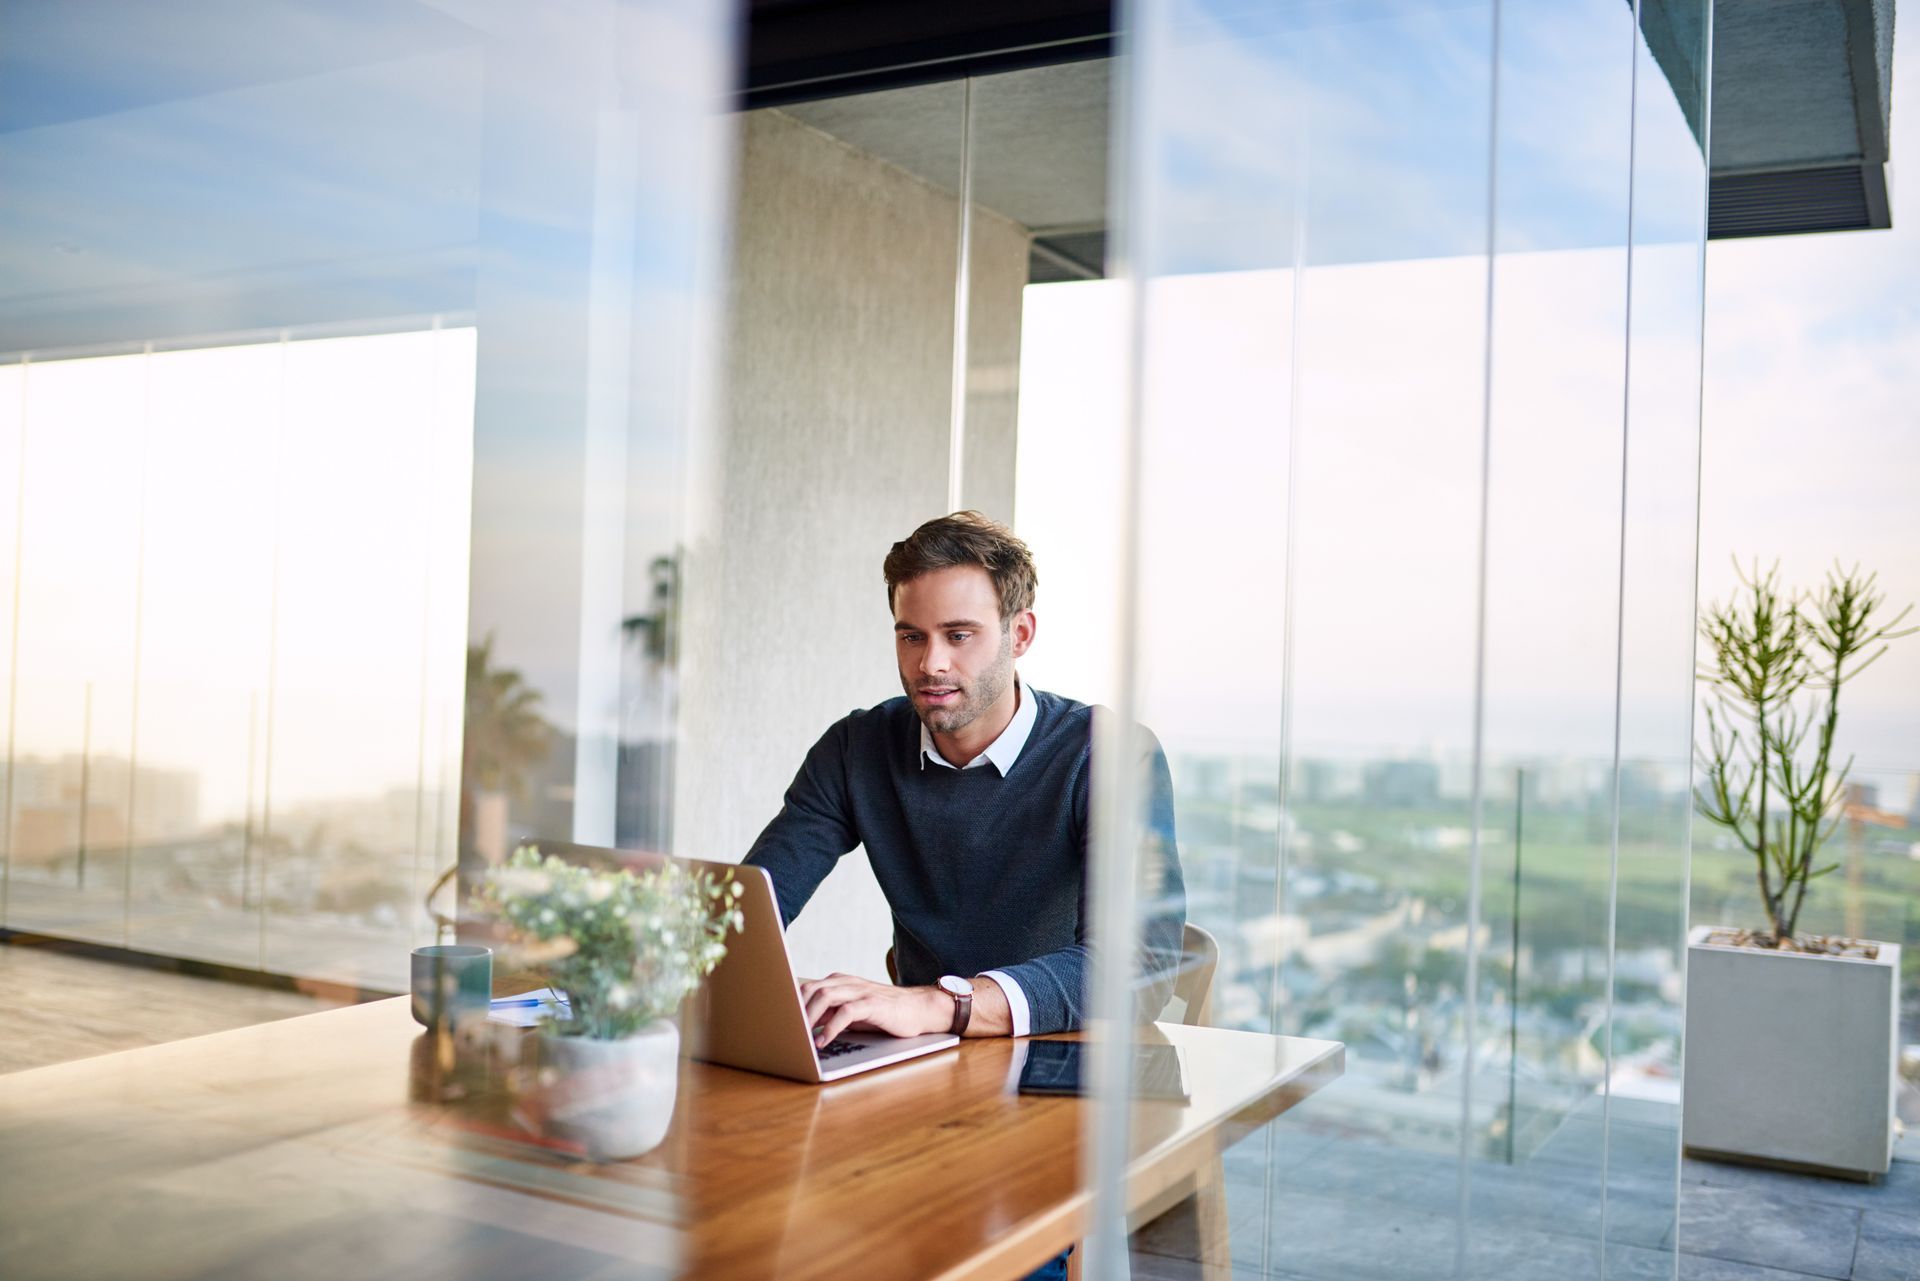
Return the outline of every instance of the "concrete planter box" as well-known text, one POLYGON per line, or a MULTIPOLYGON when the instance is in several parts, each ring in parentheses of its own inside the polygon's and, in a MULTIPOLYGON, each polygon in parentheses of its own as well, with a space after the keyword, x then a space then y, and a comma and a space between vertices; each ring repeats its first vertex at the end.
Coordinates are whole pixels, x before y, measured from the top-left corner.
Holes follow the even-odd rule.
POLYGON ((1683 1143, 1692 1155, 1798 1167, 1865 1180, 1886 1173, 1891 1158, 1896 1077, 1900 947, 1881 942, 1875 959, 1796 954, 1705 943, 1712 930, 1701 926, 1689 939, 1684 1052, 1683 1143))

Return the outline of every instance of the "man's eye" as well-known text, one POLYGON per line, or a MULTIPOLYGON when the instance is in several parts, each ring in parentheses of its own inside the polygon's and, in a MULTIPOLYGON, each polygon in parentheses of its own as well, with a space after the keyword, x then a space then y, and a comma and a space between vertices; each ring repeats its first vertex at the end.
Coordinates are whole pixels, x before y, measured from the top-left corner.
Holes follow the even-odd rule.
POLYGON ((899 636, 903 643, 913 644, 918 642, 922 639, 920 635, 915 633, 903 633, 899 636))
POLYGON ((971 638, 971 633, 963 632, 954 632, 950 634, 950 642, 956 644, 962 644, 971 638))

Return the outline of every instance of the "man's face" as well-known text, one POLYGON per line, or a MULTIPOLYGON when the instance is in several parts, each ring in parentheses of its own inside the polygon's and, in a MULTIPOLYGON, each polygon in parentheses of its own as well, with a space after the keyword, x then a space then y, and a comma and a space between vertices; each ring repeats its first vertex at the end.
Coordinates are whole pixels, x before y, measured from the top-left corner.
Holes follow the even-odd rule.
POLYGON ((1014 661, 1030 646, 1034 631, 1032 611, 1025 611, 1003 627, 997 594, 987 570, 972 565, 934 570, 899 585, 894 592, 896 651, 902 685, 922 722, 935 733, 955 733, 972 723, 999 700, 1012 682, 1014 661))

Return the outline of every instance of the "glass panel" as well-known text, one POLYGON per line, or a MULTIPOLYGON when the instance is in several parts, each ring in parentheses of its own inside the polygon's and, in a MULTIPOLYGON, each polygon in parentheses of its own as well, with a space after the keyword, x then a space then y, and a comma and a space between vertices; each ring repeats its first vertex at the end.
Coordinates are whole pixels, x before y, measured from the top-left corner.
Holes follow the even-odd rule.
POLYGON ((150 386, 153 437, 143 494, 139 793, 136 797, 134 903, 129 945, 142 950, 254 968, 261 967, 263 837, 277 498, 271 479, 280 442, 283 350, 277 342, 143 355, 150 386))
MULTIPOLYGON (((1223 1161, 1234 1268, 1315 1277, 1493 1276, 1538 1265, 1574 1277, 1635 1268, 1671 1267, 1673 1132, 1608 1088, 1622 1069, 1659 1077, 1659 1028, 1678 1024, 1678 996, 1649 947, 1672 959, 1686 851, 1663 844, 1686 781, 1618 757, 1686 719, 1693 532, 1684 502, 1697 441, 1698 382, 1659 373, 1686 363, 1659 335, 1689 314, 1697 335, 1699 220, 1664 223, 1674 256, 1654 256, 1634 182, 1653 169, 1703 180, 1686 113, 1662 108, 1699 91, 1698 65, 1635 29, 1634 11, 1604 4, 1392 4, 1256 13, 1245 6, 1182 0, 1132 9, 1125 255, 1136 301, 1137 463, 1117 488, 1133 548, 1118 557, 1126 633, 1117 649, 1118 706, 1167 744, 1188 917, 1220 939, 1209 1021, 1234 1028, 1343 1042, 1344 1070, 1223 1161), (1694 163, 1635 149, 1636 117, 1675 121, 1694 163), (1631 424, 1644 415, 1657 442, 1634 456, 1631 424), (1630 383, 1629 354, 1659 367, 1630 383)), ((1107 776, 1120 779, 1099 857, 1103 938, 1120 929, 1136 947, 1108 952, 1099 1009, 1124 1024, 1134 951, 1154 936, 1153 840, 1139 840, 1155 783, 1108 739, 1107 776)), ((1097 1230, 1111 1233, 1125 1199, 1121 1154, 1153 1133, 1158 1104, 1108 1097, 1094 1130, 1097 1230)), ((1136 1266, 1223 1256, 1204 1209, 1135 1235, 1136 1266)), ((1119 1275, 1111 1237, 1095 1236, 1094 1275, 1119 1275)), ((1022 485, 1022 524, 1043 515, 1022 485)), ((1108 1057, 1123 1096, 1125 1054, 1108 1057)))
MULTIPOLYGON (((1106 59, 1031 68, 971 81, 970 184, 974 213, 970 235, 965 439, 958 506, 973 508, 1014 524, 1019 420, 1025 388, 1022 342, 1033 295, 1024 288, 1030 281, 1093 282, 1105 274, 1109 73, 1106 59)), ((1109 441, 1062 463, 1075 471, 1101 466, 1115 456, 1109 441)), ((1116 391, 1110 378, 1079 385, 1081 398, 1097 401, 1116 391)), ((1049 586, 1049 618, 1059 617, 1059 599, 1052 591, 1072 585, 1054 579, 1049 586)), ((1081 697, 1078 678, 1059 687, 1081 697)), ((1071 653, 1049 638, 1045 651, 1071 653)), ((1114 315, 1110 302, 1099 314, 1114 315)))
MULTIPOLYGON (((893 543, 949 508, 956 385, 956 321, 968 87, 950 82, 761 109, 738 116, 739 160, 723 343, 726 400, 702 497, 707 509, 688 559, 682 704, 686 753, 677 772, 675 850, 691 857, 741 859, 771 818, 811 745, 850 709, 870 707, 899 693, 881 563, 893 543)), ((791 925, 787 940, 797 974, 814 978, 836 971, 884 980, 893 919, 863 851, 841 858, 791 925)), ((974 267, 967 304, 972 351, 985 361, 1016 351, 1026 237, 1003 217, 981 208, 967 240, 974 267)), ((961 417, 963 466, 970 446, 981 486, 1010 495, 1011 461, 987 468, 987 450, 1013 448, 1004 406, 984 392, 974 405, 972 435, 961 417)), ((962 351, 957 380, 964 395, 968 357, 962 351)), ((970 501, 994 501, 978 487, 970 501)))
POLYGON ((449 653, 426 650, 436 586, 459 576, 459 564, 436 563, 431 553, 447 545, 429 526, 436 517, 457 524, 465 508, 441 509, 434 501, 440 475, 460 469, 440 430, 446 401, 461 409, 472 403, 472 329, 284 344, 278 375, 283 427, 277 455, 277 528, 272 650, 273 687, 261 845, 267 969, 377 989, 403 988, 428 813, 436 807, 438 781, 426 783, 440 747, 429 735, 436 701, 429 680, 445 685, 449 653))
POLYGON ((125 357, 36 363, 19 371, 24 445, 13 721, 9 926, 116 945, 125 943, 140 544, 140 476, 146 439, 147 371, 143 359, 125 357))
POLYGON ((460 833, 579 835, 610 843, 623 821, 665 843, 673 709, 670 664, 689 425, 713 326, 703 289, 711 277, 728 149, 715 124, 733 75, 731 13, 677 0, 607 0, 560 12, 374 3, 335 13, 293 4, 225 14, 216 40, 194 19, 157 23, 141 5, 35 15, 0 102, 0 339, 7 516, 6 925, 380 990, 402 987, 408 944, 433 934, 423 895, 456 856, 460 833), (472 640, 497 636, 482 665, 542 698, 538 724, 518 738, 491 722, 465 752, 469 544, 474 535, 472 640), (460 805, 462 766, 483 783, 460 805), (502 797, 526 807, 509 825, 502 797))
POLYGON ((27 383, 24 361, 0 366, 0 494, 8 497, 13 518, 0 517, 0 565, 8 574, 5 586, 0 588, 0 653, 5 657, 0 669, 0 735, 0 750, 6 754, 0 758, 0 927, 10 924, 11 854, 14 832, 12 792, 14 772, 13 744, 17 695, 17 609, 21 593, 20 537, 24 526, 24 400, 27 383))
MULTIPOLYGON (((1906 406, 1920 402, 1920 365, 1905 356, 1915 343, 1914 297, 1920 292, 1920 227, 1910 213, 1920 202, 1920 132, 1903 125, 1892 130, 1887 180, 1894 227, 1874 234, 1717 239, 1709 247, 1699 596, 1702 602, 1725 602, 1737 587, 1736 571, 1778 562, 1783 583, 1816 588, 1835 563, 1878 573, 1888 614, 1920 598, 1920 507, 1911 502, 1911 478, 1920 472, 1920 434, 1906 429, 1906 406), (1818 448, 1808 450, 1808 423, 1818 423, 1818 448), (1809 465, 1834 460, 1832 473, 1809 465)), ((1811 932, 1839 931, 1904 945, 1896 1161, 1920 1161, 1920 855, 1920 795, 1920 638, 1908 637, 1846 686, 1835 752, 1856 759, 1852 780, 1862 784, 1825 849, 1843 868, 1811 886, 1802 919, 1811 932)), ((1695 815, 1692 920, 1695 926, 1763 926, 1754 862, 1726 830, 1695 815)), ((1911 105, 1920 79, 1920 44, 1909 29, 1893 50, 1892 101, 1911 105)), ((1687 1195, 1722 1168, 1708 1166, 1687 1180, 1687 1195)))
POLYGON ((514 6, 487 15, 496 56, 475 107, 479 258, 475 270, 476 370, 465 750, 459 831, 463 880, 469 881, 526 838, 569 839, 604 847, 623 837, 657 847, 669 839, 678 585, 692 570, 683 563, 690 440, 703 400, 728 154, 716 122, 732 76, 730 11, 673 0, 593 5, 585 15, 514 6))
POLYGON ((1637 35, 1622 594, 1613 956, 1610 983, 1606 1144, 1606 1278, 1645 1274, 1647 1246, 1673 1253, 1678 1218, 1683 981, 1690 853, 1693 680, 1699 519, 1701 347, 1707 195, 1705 137, 1711 8, 1704 0, 1641 0, 1637 35))
MULTIPOLYGON (((1606 1082, 1609 979, 1624 407, 1627 383, 1628 229, 1634 41, 1631 9, 1611 3, 1568 4, 1505 0, 1500 11, 1500 113, 1488 433, 1485 658, 1479 842, 1482 853, 1475 1071, 1468 1085, 1475 1126, 1466 1167, 1473 1265, 1492 1272, 1517 1253, 1566 1276, 1594 1276, 1604 1215, 1606 1082)), ((1636 1223, 1633 1242, 1660 1247, 1669 1224, 1636 1223)))
MULTIPOLYGON (((1141 717, 1169 743, 1192 918, 1221 937, 1214 1017, 1245 1028, 1345 1041, 1345 1073, 1227 1160, 1225 1178, 1235 1266, 1313 1274, 1366 1273, 1366 1242, 1392 1242, 1428 1264, 1455 1256, 1470 899, 1477 563, 1485 349, 1490 7, 1413 5, 1255 17, 1239 5, 1179 4, 1148 9, 1134 65, 1134 163, 1144 166, 1129 242, 1143 307, 1138 689, 1141 717), (1211 637, 1160 623, 1189 600, 1218 611, 1218 653, 1188 661, 1211 637)), ((1208 1253, 1207 1241, 1157 1226, 1136 1239, 1136 1250, 1208 1253)))
MULTIPOLYGON (((110 633, 125 644, 130 663, 124 749, 74 758, 91 792, 125 788, 115 807, 88 806, 86 848, 71 852, 74 882, 92 881, 89 938, 167 955, 399 988, 427 814, 439 808, 444 743, 426 738, 421 681, 437 682, 432 713, 442 719, 458 669, 447 643, 447 597, 464 582, 464 550, 444 532, 464 527, 466 434, 471 420, 472 329, 308 342, 265 342, 15 365, 10 383, 71 390, 67 420, 54 400, 42 428, 60 450, 127 460, 126 523, 97 522, 93 551, 71 538, 22 547, 24 579, 57 574, 62 595, 29 594, 23 676, 58 689, 64 664, 94 687, 118 659, 97 650, 110 633), (319 931, 306 950, 263 954, 266 902, 293 936, 319 931), (125 580, 75 573, 74 554, 127 558, 125 580), (301 368, 316 347, 334 354, 312 386, 298 385, 301 368), (129 591, 128 619, 113 629, 92 615, 129 591), (339 451, 354 428, 368 432, 359 455, 339 451), (413 647, 393 643, 409 615, 417 627, 413 647), (384 453, 391 465, 367 469, 364 458, 384 453), (437 650, 417 629, 438 626, 437 650), (355 783, 339 771, 370 770, 355 783), (387 599, 371 594, 385 575, 387 599)), ((16 757, 23 882, 45 879, 38 854, 58 773, 23 749, 16 757)), ((29 454, 30 488, 55 496, 74 481, 60 455, 29 454)), ((78 922, 54 915, 28 889, 13 924, 70 935, 78 922)))

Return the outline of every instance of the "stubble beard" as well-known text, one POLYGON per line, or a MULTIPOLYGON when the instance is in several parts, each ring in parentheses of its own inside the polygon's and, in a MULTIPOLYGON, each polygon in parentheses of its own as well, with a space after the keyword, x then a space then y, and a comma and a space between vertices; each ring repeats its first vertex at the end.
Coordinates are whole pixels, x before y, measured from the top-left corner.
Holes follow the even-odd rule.
MULTIPOLYGON (((1013 661, 1009 631, 1003 629, 1001 646, 992 666, 969 683, 954 682, 960 695, 954 707, 923 709, 914 703, 916 712, 928 730, 937 733, 955 733, 973 723, 1002 696, 1012 679, 1013 661)), ((910 699, 916 689, 903 674, 901 682, 910 699)))

